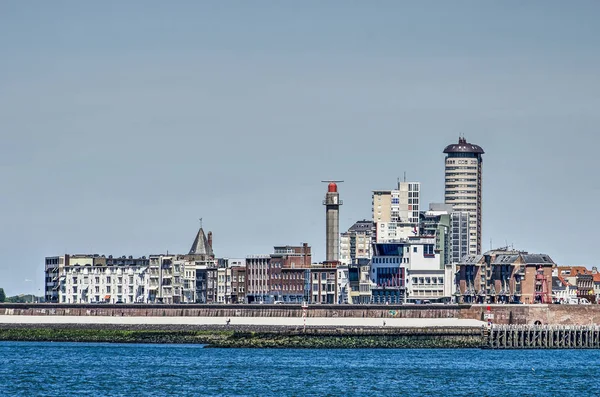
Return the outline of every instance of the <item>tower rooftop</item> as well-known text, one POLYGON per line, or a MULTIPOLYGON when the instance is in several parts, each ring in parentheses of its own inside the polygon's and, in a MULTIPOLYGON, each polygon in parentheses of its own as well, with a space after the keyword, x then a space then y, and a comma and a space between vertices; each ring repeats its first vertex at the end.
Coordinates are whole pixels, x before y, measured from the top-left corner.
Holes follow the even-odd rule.
POLYGON ((443 153, 449 154, 454 153, 466 153, 485 154, 484 150, 479 146, 474 144, 468 143, 464 137, 460 137, 458 143, 459 144, 454 144, 448 145, 445 149, 443 153))
POLYGON ((213 256, 213 251, 210 245, 202 227, 200 227, 192 246, 190 250, 188 255, 204 255, 213 256))

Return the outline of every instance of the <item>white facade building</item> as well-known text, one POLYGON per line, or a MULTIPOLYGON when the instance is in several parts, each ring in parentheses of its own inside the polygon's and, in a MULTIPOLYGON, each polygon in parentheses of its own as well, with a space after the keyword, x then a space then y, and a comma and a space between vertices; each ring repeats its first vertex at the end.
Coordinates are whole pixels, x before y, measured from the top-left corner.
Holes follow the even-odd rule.
POLYGON ((46 298, 48 302, 67 303, 97 303, 101 302, 114 303, 138 303, 145 302, 149 284, 149 260, 144 257, 140 258, 126 257, 113 258, 95 254, 85 254, 81 255, 68 255, 46 258, 46 298), (52 266, 56 262, 56 267, 52 266))
POLYGON ((397 241, 405 239, 418 233, 416 230, 419 222, 420 194, 420 183, 416 182, 399 182, 397 190, 379 190, 373 191, 372 200, 372 217, 374 225, 374 240, 378 243, 384 243, 397 241))
POLYGON ((346 266, 356 262, 360 259, 370 259, 372 255, 372 245, 373 222, 367 220, 363 220, 357 222, 349 228, 347 232, 341 234, 340 239, 340 262, 346 266))

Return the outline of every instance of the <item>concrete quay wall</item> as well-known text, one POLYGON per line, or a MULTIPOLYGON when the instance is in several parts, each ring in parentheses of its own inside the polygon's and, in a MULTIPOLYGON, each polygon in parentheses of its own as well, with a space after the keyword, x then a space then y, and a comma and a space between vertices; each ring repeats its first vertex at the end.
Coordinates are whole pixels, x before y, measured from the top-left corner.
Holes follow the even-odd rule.
MULTIPOLYGON (((101 316, 148 317, 256 317, 301 318, 303 314, 302 305, 151 305, 113 305, 103 304, 85 305, 63 304, 0 304, 0 315, 49 316, 101 316)), ((398 306, 388 305, 310 305, 306 311, 307 317, 316 318, 388 318, 427 319, 460 318, 461 307, 456 305, 402 305, 398 306)))
POLYGON ((488 313, 487 307, 491 308, 489 312, 493 315, 492 323, 500 325, 580 325, 600 324, 600 305, 568 305, 546 304, 539 304, 535 305, 472 305, 468 307, 464 306, 460 312, 460 319, 475 319, 483 321, 487 321, 485 314, 488 313))
MULTIPOLYGON (((536 325, 579 325, 600 324, 600 305, 540 305, 373 305, 310 305, 306 312, 307 318, 363 318, 430 319, 454 319, 487 321, 485 314, 489 311, 493 316, 493 324, 536 325)), ((254 317, 301 318, 304 312, 300 305, 105 305, 39 304, 0 304, 0 315, 46 316, 110 316, 133 317, 254 317)))

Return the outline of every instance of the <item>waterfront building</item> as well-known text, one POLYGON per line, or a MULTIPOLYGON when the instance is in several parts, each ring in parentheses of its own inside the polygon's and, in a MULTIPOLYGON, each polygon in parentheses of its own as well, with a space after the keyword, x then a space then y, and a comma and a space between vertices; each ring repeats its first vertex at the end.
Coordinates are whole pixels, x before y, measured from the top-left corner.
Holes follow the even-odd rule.
POLYGON ((231 290, 230 294, 226 298, 226 303, 237 304, 246 303, 246 273, 245 260, 244 262, 244 266, 234 266, 230 267, 231 277, 231 290))
POLYGON ((269 303, 280 302, 299 303, 303 301, 308 292, 307 278, 309 279, 310 266, 312 257, 311 247, 304 243, 300 246, 275 246, 272 254, 268 255, 251 256, 246 258, 247 278, 247 303, 269 303))
POLYGON ((372 255, 371 246, 372 248, 372 236, 374 225, 372 221, 366 220, 357 221, 357 222, 349 228, 347 232, 341 234, 340 239, 340 262, 344 265, 348 265, 355 262, 359 259, 370 259, 372 255))
POLYGON ((347 304, 350 299, 349 294, 350 296, 350 287, 351 289, 349 278, 349 269, 348 265, 342 264, 337 266, 337 287, 338 295, 337 304, 347 304))
POLYGON ((218 269, 216 261, 211 261, 207 260, 203 261, 194 262, 195 282, 195 297, 196 303, 216 303, 217 299, 217 285, 218 269))
POLYGON ((417 228, 419 221, 420 195, 420 183, 416 182, 398 182, 397 190, 375 190, 372 194, 372 217, 374 229, 374 234, 373 238, 376 243, 384 243, 398 241, 409 237, 409 236, 418 234, 417 228))
POLYGON ((62 303, 90 303, 103 302, 118 303, 135 303, 144 302, 149 280, 147 273, 149 262, 145 257, 137 258, 122 256, 117 258, 96 254, 79 254, 71 255, 65 255, 45 258, 46 264, 46 288, 45 297, 47 302, 62 303))
POLYGON ((188 286, 194 288, 193 296, 191 301, 198 303, 216 303, 218 299, 218 262, 214 255, 213 246, 213 234, 209 231, 207 236, 205 233, 202 226, 200 226, 188 254, 182 258, 185 262, 188 286))
POLYGON ((360 258, 348 266, 348 280, 349 284, 348 303, 351 304, 369 304, 372 300, 372 287, 376 284, 373 284, 370 278, 371 266, 371 259, 360 258))
POLYGON ((372 302, 378 304, 386 303, 399 304, 405 302, 406 286, 406 264, 404 254, 405 243, 376 243, 373 247, 373 255, 370 270, 371 272, 370 277, 372 285, 371 290, 372 302))
POLYGON ((312 265, 310 271, 310 296, 311 298, 310 303, 317 304, 317 303, 328 304, 336 304, 338 301, 339 294, 338 290, 337 271, 336 267, 328 263, 317 263, 312 265))
POLYGON ((551 303, 552 291, 552 272, 555 265, 551 258, 545 254, 531 254, 521 251, 503 248, 489 251, 481 255, 469 255, 463 258, 457 266, 456 279, 456 297, 457 303, 551 303))
MULTIPOLYGON (((440 237, 442 231, 437 230, 440 226, 444 228, 443 231, 447 238, 445 243, 443 260, 445 264, 458 263, 465 256, 469 254, 469 213, 465 211, 459 211, 455 210, 453 205, 438 203, 430 203, 428 211, 421 213, 420 233, 423 235, 430 235, 432 231, 436 231, 440 237)), ((438 250, 440 248, 438 243, 438 250)))
POLYGON ((577 302, 577 287, 571 284, 567 281, 560 275, 558 273, 557 268, 553 269, 552 282, 552 299, 554 303, 567 304, 573 302, 577 302))
POLYGON ((44 298, 45 302, 54 303, 60 302, 60 282, 61 272, 64 267, 65 261, 67 261, 68 255, 61 256, 53 256, 45 258, 45 294, 44 298))
POLYGON ((245 288, 246 260, 243 258, 223 258, 217 260, 217 303, 233 304, 245 302, 245 288))
POLYGON ((269 303, 270 301, 269 284, 270 270, 270 255, 254 255, 245 257, 247 280, 247 293, 246 298, 248 303, 269 303))
POLYGON ((301 303, 308 300, 310 289, 310 284, 306 284, 310 279, 310 269, 302 268, 281 268, 281 275, 282 293, 280 301, 287 303, 301 303))
POLYGON ((161 255, 151 255, 149 260, 151 279, 149 290, 148 301, 154 303, 178 304, 183 302, 184 291, 183 286, 185 261, 184 256, 178 255, 161 255))
POLYGON ((447 227, 440 227, 436 233, 422 236, 416 236, 409 238, 408 242, 405 246, 406 279, 407 297, 407 301, 412 302, 421 302, 425 301, 436 302, 450 302, 452 294, 452 283, 446 281, 448 273, 444 259, 446 250, 445 247, 447 227))
POLYGON ((457 143, 449 145, 443 150, 446 155, 445 162, 445 203, 453 205, 456 211, 469 213, 469 255, 476 255, 481 253, 482 223, 482 166, 484 150, 479 146, 468 142, 462 136, 457 143))
POLYGON ((564 279, 569 284, 575 287, 577 298, 584 298, 591 302, 596 302, 596 296, 594 290, 594 277, 592 271, 582 266, 557 266, 556 271, 560 277, 564 279))

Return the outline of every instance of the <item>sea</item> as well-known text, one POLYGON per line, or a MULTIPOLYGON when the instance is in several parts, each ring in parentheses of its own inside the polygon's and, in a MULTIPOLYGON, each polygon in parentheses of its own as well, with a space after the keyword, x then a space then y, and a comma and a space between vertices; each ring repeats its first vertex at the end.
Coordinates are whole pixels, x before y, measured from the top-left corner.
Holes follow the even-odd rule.
POLYGON ((358 349, 318 350, 274 349, 214 349, 196 345, 21 342, 0 342, 0 396, 304 396, 600 396, 600 350, 535 350, 421 349, 399 350, 358 349))

